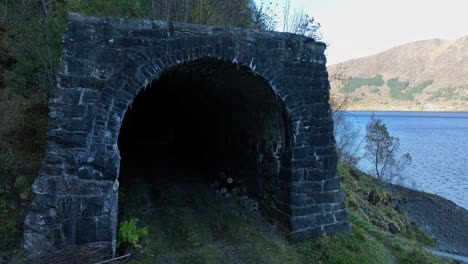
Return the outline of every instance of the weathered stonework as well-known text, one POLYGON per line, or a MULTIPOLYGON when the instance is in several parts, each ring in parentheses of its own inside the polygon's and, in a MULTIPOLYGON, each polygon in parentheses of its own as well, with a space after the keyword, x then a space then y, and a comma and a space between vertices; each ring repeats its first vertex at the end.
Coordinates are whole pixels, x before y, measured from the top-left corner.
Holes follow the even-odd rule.
POLYGON ((29 253, 38 254, 62 248, 67 245, 98 241, 108 241, 115 244, 117 222, 120 157, 117 142, 121 124, 128 107, 141 89, 158 78, 166 70, 177 65, 208 58, 246 66, 266 80, 286 109, 289 123, 281 125, 290 128, 291 140, 288 154, 283 156, 277 199, 278 209, 270 214, 284 225, 293 241, 299 241, 325 233, 348 232, 350 228, 336 169, 337 158, 334 146, 333 125, 329 103, 329 85, 324 56, 325 45, 310 38, 287 33, 267 32, 246 29, 205 26, 149 20, 128 20, 116 18, 97 18, 71 13, 64 39, 64 45, 56 87, 52 92, 50 103, 48 142, 47 153, 38 177, 33 186, 36 196, 25 222, 25 248, 29 253))

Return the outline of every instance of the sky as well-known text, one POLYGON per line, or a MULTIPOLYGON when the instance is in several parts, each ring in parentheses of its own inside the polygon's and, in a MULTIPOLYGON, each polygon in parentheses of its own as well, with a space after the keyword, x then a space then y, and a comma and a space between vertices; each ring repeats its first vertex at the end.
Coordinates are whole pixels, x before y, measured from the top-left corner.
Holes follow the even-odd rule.
MULTIPOLYGON (((329 44, 327 51, 328 65, 381 52, 392 47, 413 41, 436 38, 453 40, 468 35, 468 0, 291 0, 291 11, 303 9, 305 13, 314 17, 321 25, 321 30, 324 36, 323 41, 329 44)), ((278 5, 277 11, 279 20, 278 29, 282 29, 282 9, 285 0, 263 0, 278 5)), ((262 0, 256 0, 257 4, 262 0)))

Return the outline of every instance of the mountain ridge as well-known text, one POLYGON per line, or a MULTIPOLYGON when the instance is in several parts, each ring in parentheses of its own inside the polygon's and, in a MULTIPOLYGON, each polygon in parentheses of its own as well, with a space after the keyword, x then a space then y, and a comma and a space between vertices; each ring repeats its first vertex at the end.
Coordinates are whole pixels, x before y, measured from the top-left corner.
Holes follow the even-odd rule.
POLYGON ((331 92, 334 97, 348 96, 352 99, 350 108, 354 110, 411 110, 434 111, 468 111, 468 35, 454 40, 434 39, 422 40, 403 44, 369 56, 354 59, 328 66, 331 82, 331 92), (350 80, 341 80, 334 76, 348 76, 350 80))

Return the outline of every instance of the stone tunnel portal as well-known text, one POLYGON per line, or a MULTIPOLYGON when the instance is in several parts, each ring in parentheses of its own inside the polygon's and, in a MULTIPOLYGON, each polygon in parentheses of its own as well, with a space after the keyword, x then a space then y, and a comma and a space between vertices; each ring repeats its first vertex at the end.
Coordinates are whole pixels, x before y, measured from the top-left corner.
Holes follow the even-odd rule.
POLYGON ((100 241, 116 244, 118 213, 118 190, 137 175, 150 176, 155 179, 167 179, 161 172, 172 168, 172 176, 183 169, 191 172, 192 180, 209 180, 210 175, 223 171, 236 177, 239 182, 243 181, 251 196, 263 196, 260 211, 286 227, 286 235, 293 241, 300 241, 323 234, 349 232, 350 228, 336 167, 337 160, 329 98, 329 86, 324 44, 308 37, 286 33, 195 25, 164 21, 90 17, 70 12, 63 40, 63 51, 57 75, 57 84, 51 93, 47 139, 48 145, 39 175, 32 187, 35 197, 24 223, 24 246, 27 254, 36 255, 62 249, 68 246, 100 241), (141 168, 142 173, 135 172, 134 167, 141 168))
MULTIPOLYGON (((121 157, 120 184, 126 188, 143 176, 151 182, 176 181, 203 182, 207 185, 213 184, 220 175, 234 179, 234 186, 245 195, 260 202, 260 210, 278 220, 277 213, 287 206, 287 201, 281 201, 281 193, 287 193, 287 184, 282 188, 281 182, 287 183, 286 178, 290 177, 290 139, 289 120, 282 101, 273 91, 266 80, 252 72, 249 67, 214 59, 201 59, 174 67, 166 71, 156 80, 138 94, 126 113, 121 127, 118 142, 121 157)), ((286 218, 282 225, 287 225, 286 218)))

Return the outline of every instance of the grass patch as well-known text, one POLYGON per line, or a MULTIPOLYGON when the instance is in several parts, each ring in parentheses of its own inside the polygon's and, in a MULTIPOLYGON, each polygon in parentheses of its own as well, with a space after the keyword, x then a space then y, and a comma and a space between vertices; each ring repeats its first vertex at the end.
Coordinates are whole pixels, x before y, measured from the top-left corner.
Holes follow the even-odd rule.
POLYGON ((122 211, 121 219, 132 217, 140 218, 140 226, 148 226, 148 235, 142 239, 140 248, 132 263, 274 263, 305 263, 306 257, 301 254, 285 239, 272 231, 274 227, 257 214, 247 215, 242 216, 237 213, 235 205, 216 195, 210 189, 193 183, 189 186, 173 186, 168 188, 163 185, 152 186, 139 181, 124 188, 125 200, 121 205, 122 211))

